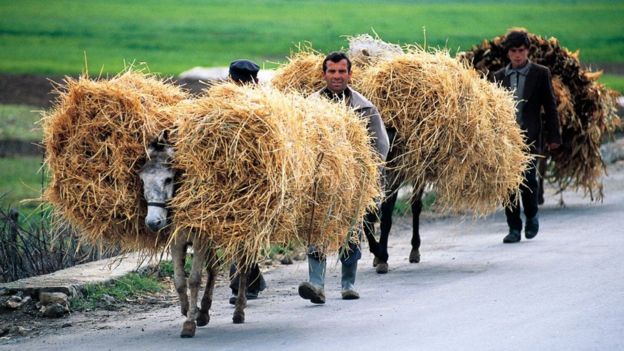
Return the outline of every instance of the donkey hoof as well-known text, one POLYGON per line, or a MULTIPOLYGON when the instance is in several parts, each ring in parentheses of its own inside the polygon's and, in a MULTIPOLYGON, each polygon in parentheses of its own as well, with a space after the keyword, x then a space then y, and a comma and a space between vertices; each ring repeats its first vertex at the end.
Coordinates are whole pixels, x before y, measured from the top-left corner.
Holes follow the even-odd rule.
POLYGON ((245 319, 245 318, 244 314, 235 314, 233 317, 233 323, 236 324, 243 324, 245 319))
POLYGON ((379 262, 377 266, 376 267, 376 273, 380 274, 384 274, 387 273, 389 268, 387 263, 385 262, 379 262))
POLYGON ((183 338, 189 338, 194 337, 196 329, 196 323, 193 321, 185 321, 183 325, 182 331, 180 335, 183 338))
POLYGON ((202 327, 208 325, 210 318, 208 313, 200 313, 197 318, 196 320, 197 324, 197 326, 202 327))
POLYGON ((409 262, 412 263, 419 263, 420 261, 420 254, 418 250, 416 250, 412 249, 409 256, 409 262))

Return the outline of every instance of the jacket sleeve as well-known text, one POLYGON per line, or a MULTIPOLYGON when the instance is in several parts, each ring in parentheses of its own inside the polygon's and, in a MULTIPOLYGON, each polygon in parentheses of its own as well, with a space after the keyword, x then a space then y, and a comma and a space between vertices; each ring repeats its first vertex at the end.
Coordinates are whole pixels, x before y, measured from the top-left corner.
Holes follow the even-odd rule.
POLYGON ((555 97, 552 84, 552 79, 550 70, 546 69, 544 76, 545 81, 543 85, 542 84, 544 91, 542 92, 543 102, 542 101, 545 113, 545 125, 547 136, 546 142, 561 144, 560 126, 555 97))
POLYGON ((381 157, 385 162, 389 149, 389 140, 384 124, 378 111, 375 107, 370 107, 367 111, 369 123, 368 127, 371 135, 374 138, 375 146, 381 157))

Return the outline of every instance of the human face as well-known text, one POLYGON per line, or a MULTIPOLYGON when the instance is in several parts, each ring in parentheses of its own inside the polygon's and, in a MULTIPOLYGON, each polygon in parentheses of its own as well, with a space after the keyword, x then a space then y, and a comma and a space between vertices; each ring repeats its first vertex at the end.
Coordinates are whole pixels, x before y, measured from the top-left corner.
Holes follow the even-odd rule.
POLYGON ((507 54, 509 59, 510 59, 512 68, 516 68, 524 66, 528 61, 528 57, 529 51, 526 46, 523 45, 519 47, 513 47, 509 49, 507 54))
POLYGON ((351 77, 351 73, 348 69, 348 63, 346 59, 342 59, 341 61, 337 62, 333 62, 330 60, 326 62, 326 69, 323 75, 328 89, 335 93, 339 93, 343 92, 346 88, 349 82, 351 77))

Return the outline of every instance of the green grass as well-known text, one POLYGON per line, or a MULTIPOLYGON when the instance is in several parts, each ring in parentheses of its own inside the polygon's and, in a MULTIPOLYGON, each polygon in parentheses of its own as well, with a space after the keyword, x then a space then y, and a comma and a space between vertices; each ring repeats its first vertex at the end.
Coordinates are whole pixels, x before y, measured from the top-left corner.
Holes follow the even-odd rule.
POLYGON ((103 300, 104 295, 112 296, 117 301, 125 302, 126 299, 141 295, 141 294, 158 292, 162 290, 163 286, 158 279, 150 276, 141 275, 137 273, 131 273, 123 277, 110 283, 104 284, 90 284, 85 286, 82 296, 70 299, 70 305, 72 310, 80 311, 89 310, 102 307, 108 308, 113 307, 103 300))
POLYGON ((621 94, 624 95, 624 75, 617 75, 605 74, 600 78, 600 82, 604 84, 608 87, 617 91, 621 94))
POLYGON ((193 66, 225 65, 235 58, 246 57, 261 62, 284 60, 295 43, 309 40, 318 49, 325 52, 347 45, 343 36, 370 32, 373 28, 385 41, 401 43, 423 43, 422 27, 426 28, 427 44, 435 46, 447 46, 453 50, 466 49, 482 40, 504 33, 510 26, 525 26, 533 33, 558 37, 564 46, 574 50, 580 49, 584 62, 624 62, 624 36, 621 23, 624 16, 624 1, 525 1, 521 2, 501 1, 397 1, 297 0, 293 1, 261 0, 254 1, 152 0, 133 2, 122 0, 95 0, 87 2, 68 0, 47 1, 39 0, 0 0, 0 72, 51 74, 56 73, 77 73, 83 70, 86 53, 90 74, 101 72, 118 73, 126 62, 147 62, 152 71, 167 74, 177 74, 193 66))
POLYGON ((33 106, 21 105, 0 105, 0 139, 18 139, 30 141, 40 141, 42 138, 42 132, 40 126, 36 124, 41 118, 40 110, 42 109, 33 106))
POLYGON ((41 187, 42 175, 39 171, 42 162, 41 157, 19 157, 15 158, 0 158, 0 195, 5 194, 0 199, 0 205, 3 209, 9 206, 16 207, 35 208, 39 202, 32 202, 20 204, 20 200, 38 198, 41 194, 41 187))

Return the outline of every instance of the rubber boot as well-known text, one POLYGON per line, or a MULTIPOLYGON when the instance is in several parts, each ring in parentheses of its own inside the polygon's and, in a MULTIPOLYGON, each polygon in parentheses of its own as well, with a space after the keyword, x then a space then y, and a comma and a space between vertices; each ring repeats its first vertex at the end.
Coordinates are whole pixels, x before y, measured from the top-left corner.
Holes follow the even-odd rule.
POLYGON ((355 290, 354 284, 355 282, 357 267, 357 260, 353 264, 347 265, 343 263, 341 269, 341 289, 342 299, 347 300, 359 299, 359 294, 355 290))
POLYGON ((326 259, 320 260, 313 255, 308 255, 309 282, 304 282, 299 285, 298 291, 300 296, 305 299, 309 300, 313 303, 318 304, 325 304, 324 283, 326 267, 326 259))

